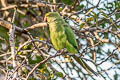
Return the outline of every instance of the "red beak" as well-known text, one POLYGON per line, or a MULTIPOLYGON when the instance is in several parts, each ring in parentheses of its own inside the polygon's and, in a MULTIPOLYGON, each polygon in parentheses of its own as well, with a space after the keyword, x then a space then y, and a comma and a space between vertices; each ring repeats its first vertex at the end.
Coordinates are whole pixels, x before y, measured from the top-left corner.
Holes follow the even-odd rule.
POLYGON ((46 23, 47 21, 47 17, 45 15, 44 20, 46 23))

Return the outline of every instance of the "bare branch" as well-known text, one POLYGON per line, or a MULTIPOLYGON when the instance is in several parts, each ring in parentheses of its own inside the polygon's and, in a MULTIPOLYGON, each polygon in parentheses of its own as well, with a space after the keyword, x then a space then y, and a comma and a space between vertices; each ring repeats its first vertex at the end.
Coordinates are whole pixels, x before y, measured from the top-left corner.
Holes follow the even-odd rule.
POLYGON ((59 56, 66 53, 66 51, 62 50, 61 52, 54 55, 55 56, 50 56, 46 58, 42 61, 36 65, 35 66, 28 74, 25 80, 28 80, 29 77, 39 65, 44 63, 50 59, 55 57, 58 56, 59 56))

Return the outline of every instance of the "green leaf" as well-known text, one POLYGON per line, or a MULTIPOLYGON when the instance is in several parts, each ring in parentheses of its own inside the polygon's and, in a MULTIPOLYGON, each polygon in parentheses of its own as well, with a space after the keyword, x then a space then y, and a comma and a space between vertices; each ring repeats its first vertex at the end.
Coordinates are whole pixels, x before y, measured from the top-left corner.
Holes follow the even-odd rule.
POLYGON ((31 80, 36 80, 38 79, 32 78, 28 79, 31 80))
POLYGON ((120 13, 116 13, 115 15, 117 20, 118 19, 120 18, 120 13))
POLYGON ((9 69, 13 69, 13 66, 8 66, 9 69))
POLYGON ((52 75, 49 77, 53 78, 54 76, 54 74, 50 74, 52 75))
POLYGON ((61 72, 57 72, 56 75, 60 77, 64 77, 63 73, 61 72))
POLYGON ((22 69, 26 75, 28 73, 28 69, 24 67, 22 67, 22 69))
POLYGON ((85 25, 85 23, 81 23, 83 24, 80 24, 80 31, 85 25))
POLYGON ((108 40, 108 33, 104 33, 104 38, 107 38, 108 40))
POLYGON ((102 14, 105 18, 109 18, 110 17, 106 14, 104 13, 102 14))
POLYGON ((63 8, 61 7, 60 6, 59 11, 62 12, 63 8))
POLYGON ((74 0, 62 0, 62 2, 69 5, 73 5, 74 4, 74 0))
POLYGON ((41 57, 36 55, 34 60, 33 58, 32 60, 32 57, 29 57, 29 60, 30 64, 40 63, 38 62, 42 61, 42 58, 41 57))
POLYGON ((95 19, 93 17, 89 17, 89 19, 88 17, 86 21, 89 22, 93 21, 95 19))
POLYGON ((6 28, 0 26, 0 37, 4 38, 5 40, 9 40, 8 31, 6 28))
POLYGON ((23 52, 18 52, 19 55, 23 54, 21 53, 23 52))
MULTIPOLYGON (((28 57, 28 60, 30 64, 35 64, 41 62, 42 60, 41 56, 37 55, 36 55, 33 60, 33 57, 29 56, 31 57, 28 57)), ((45 64, 40 64, 39 69, 40 67, 40 69, 44 67, 45 64)))
POLYGON ((25 28, 31 25, 29 22, 25 21, 24 24, 24 26, 25 28))
POLYGON ((31 49, 32 45, 26 45, 22 48, 25 49, 31 49))
POLYGON ((118 80, 118 74, 115 74, 114 76, 114 80, 118 80))

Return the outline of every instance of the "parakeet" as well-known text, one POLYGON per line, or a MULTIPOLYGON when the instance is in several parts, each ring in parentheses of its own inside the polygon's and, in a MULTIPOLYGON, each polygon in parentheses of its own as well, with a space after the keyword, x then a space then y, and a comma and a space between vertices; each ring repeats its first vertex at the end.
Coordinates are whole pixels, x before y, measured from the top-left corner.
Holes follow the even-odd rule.
MULTIPOLYGON (((65 22, 65 20, 58 14, 60 13, 54 12, 50 12, 45 15, 45 19, 46 19, 49 26, 50 34, 51 41, 53 45, 56 50, 61 50, 65 48, 66 48, 69 53, 73 53, 74 54, 79 52, 78 49, 78 44, 75 37, 73 30, 70 28, 69 24, 65 22)), ((96 75, 98 74, 84 62, 86 61, 84 61, 80 58, 74 55, 72 57, 85 69, 88 73, 92 73, 91 72, 96 75)))

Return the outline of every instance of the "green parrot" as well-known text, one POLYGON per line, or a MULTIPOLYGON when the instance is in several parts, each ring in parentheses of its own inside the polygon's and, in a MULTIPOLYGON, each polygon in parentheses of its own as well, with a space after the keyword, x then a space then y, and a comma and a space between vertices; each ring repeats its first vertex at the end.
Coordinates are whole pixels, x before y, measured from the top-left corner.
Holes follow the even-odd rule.
MULTIPOLYGON (((45 22, 46 20, 49 26, 50 34, 51 41, 53 45, 56 50, 61 50, 65 48, 66 48, 69 53, 74 53, 72 54, 79 53, 78 49, 78 45, 73 31, 68 24, 69 23, 66 23, 64 19, 58 14, 60 13, 54 12, 50 12, 46 14, 44 20, 45 18, 45 22)), ((90 75, 92 73, 96 75, 98 74, 84 62, 86 61, 84 61, 80 58, 74 55, 71 56, 86 70, 90 75)))

